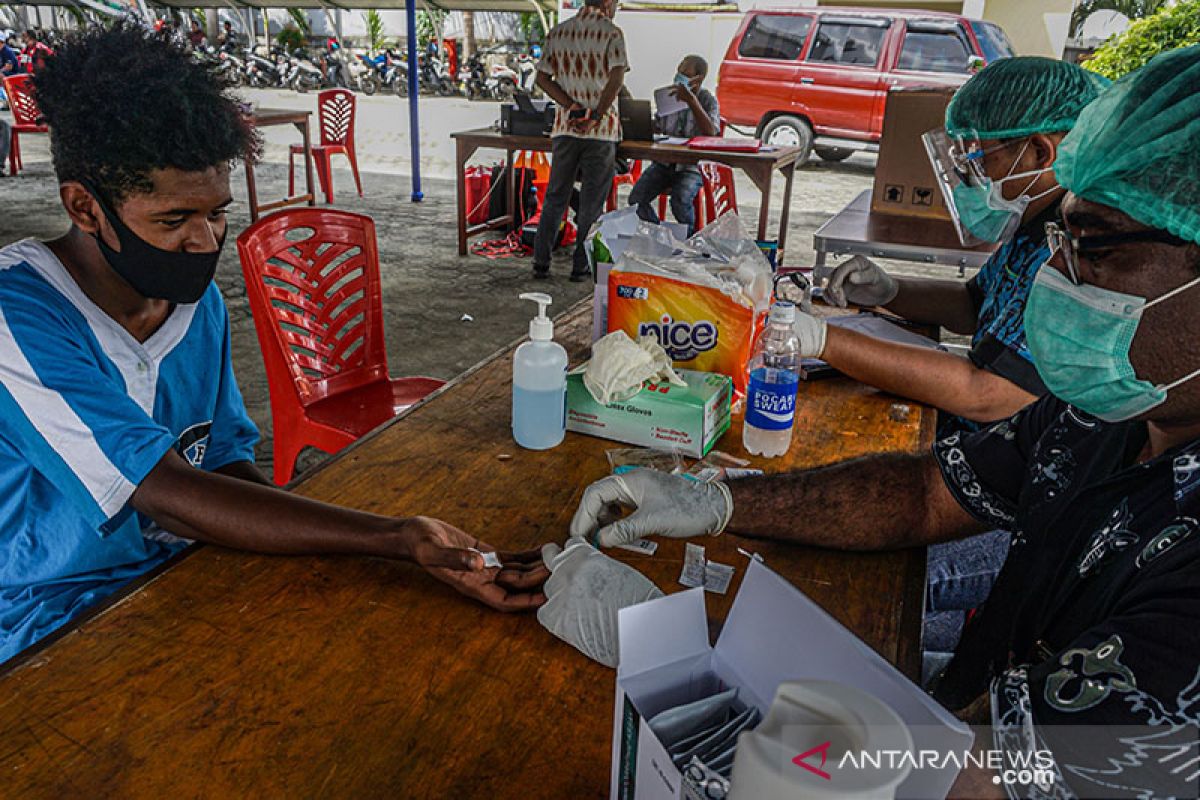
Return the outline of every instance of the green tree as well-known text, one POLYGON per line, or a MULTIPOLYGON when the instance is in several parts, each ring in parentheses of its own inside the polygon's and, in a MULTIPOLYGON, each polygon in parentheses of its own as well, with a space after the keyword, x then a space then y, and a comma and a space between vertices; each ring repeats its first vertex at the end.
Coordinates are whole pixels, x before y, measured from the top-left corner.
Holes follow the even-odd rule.
POLYGON ((444 23, 448 12, 437 8, 417 11, 415 20, 418 44, 421 49, 425 48, 429 42, 438 40, 440 34, 443 29, 444 23))
POLYGON ((519 25, 522 38, 527 44, 540 43, 544 42, 546 30, 543 27, 541 17, 535 12, 521 12, 519 20, 519 25))
POLYGON ((384 49, 385 43, 383 19, 377 9, 369 9, 364 15, 364 21, 368 43, 368 48, 371 53, 376 53, 384 49))
POLYGON ((306 38, 311 35, 311 26, 306 12, 297 8, 289 8, 287 11, 295 26, 306 38))
POLYGON ((1085 67, 1114 80, 1141 67, 1158 54, 1170 50, 1200 43, 1200 0, 1182 0, 1176 4, 1165 8, 1152 16, 1133 22, 1127 30, 1111 38, 1083 63, 1085 67))
POLYGON ((1075 8, 1071 18, 1070 35, 1075 36, 1089 15, 1095 12, 1104 10, 1117 12, 1132 20, 1144 18, 1160 12, 1169 0, 1082 0, 1075 8))
POLYGON ((307 37, 299 28, 294 25, 289 23, 280 30, 276 37, 277 43, 286 51, 291 52, 298 49, 304 49, 307 45, 307 37))

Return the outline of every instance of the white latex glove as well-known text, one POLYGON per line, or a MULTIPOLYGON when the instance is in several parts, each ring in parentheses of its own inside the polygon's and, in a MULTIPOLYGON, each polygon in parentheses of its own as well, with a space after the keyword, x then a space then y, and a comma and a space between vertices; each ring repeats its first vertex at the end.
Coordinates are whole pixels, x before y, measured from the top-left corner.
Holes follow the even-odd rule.
POLYGON ((571 536, 598 542, 603 547, 611 547, 656 534, 677 539, 719 534, 727 525, 732 515, 733 503, 729 488, 722 482, 704 483, 648 469, 637 469, 626 473, 601 479, 586 489, 570 526, 571 536), (619 519, 614 509, 617 505, 634 510, 629 516, 619 519))
POLYGON ((827 334, 827 324, 826 320, 804 312, 797 308, 793 325, 793 329, 799 343, 800 356, 806 358, 819 358, 823 356, 827 334))
POLYGON ((620 609, 664 596, 649 579, 633 568, 605 555, 582 539, 570 538, 564 549, 555 544, 545 544, 542 550, 543 560, 552 574, 543 588, 548 600, 537 612, 539 623, 555 636, 575 647, 587 656, 614 669, 619 661, 617 618, 620 609))
POLYGON ((860 306, 872 306, 885 305, 895 299, 899 290, 897 282, 875 263, 861 255, 856 255, 838 266, 829 278, 824 291, 825 299, 840 307, 845 307, 850 303, 860 306))

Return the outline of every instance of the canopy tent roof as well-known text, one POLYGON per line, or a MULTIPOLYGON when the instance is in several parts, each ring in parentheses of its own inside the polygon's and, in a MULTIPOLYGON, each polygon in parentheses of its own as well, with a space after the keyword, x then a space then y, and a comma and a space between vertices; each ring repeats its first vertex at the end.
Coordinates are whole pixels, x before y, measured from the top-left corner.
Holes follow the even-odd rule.
MULTIPOLYGON (((198 8, 227 8, 231 6, 266 9, 283 8, 297 8, 318 10, 322 8, 400 10, 406 9, 406 0, 149 0, 150 5, 183 9, 198 8)), ((429 6, 449 11, 509 12, 527 12, 539 7, 546 13, 553 12, 556 7, 555 0, 424 0, 429 6)), ((76 0, 7 0, 6 4, 17 5, 50 5, 95 7, 100 4, 116 10, 133 7, 134 3, 121 0, 95 0, 91 3, 81 3, 76 0)))

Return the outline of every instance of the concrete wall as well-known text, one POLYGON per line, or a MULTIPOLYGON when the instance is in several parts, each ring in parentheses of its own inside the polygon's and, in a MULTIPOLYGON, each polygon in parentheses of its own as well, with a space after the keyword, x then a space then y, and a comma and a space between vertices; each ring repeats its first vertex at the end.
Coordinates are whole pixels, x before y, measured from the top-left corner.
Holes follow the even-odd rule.
POLYGON ((710 76, 704 85, 712 91, 721 61, 743 18, 741 13, 708 13, 644 11, 618 11, 615 21, 624 32, 631 69, 627 76, 626 85, 635 97, 650 99, 655 89, 669 84, 682 57, 693 52, 709 60, 710 76))
POLYGON ((1077 0, 985 0, 982 19, 997 23, 1004 28, 1019 55, 1039 55, 1060 59, 1066 42, 1070 16, 1077 0))

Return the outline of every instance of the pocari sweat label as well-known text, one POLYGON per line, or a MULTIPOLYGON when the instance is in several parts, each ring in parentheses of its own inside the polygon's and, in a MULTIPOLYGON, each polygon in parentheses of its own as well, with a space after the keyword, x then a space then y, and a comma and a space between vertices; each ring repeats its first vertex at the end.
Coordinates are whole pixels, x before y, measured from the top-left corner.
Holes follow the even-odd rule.
POLYGON ((784 430, 792 426, 794 419, 795 404, 799 380, 798 374, 789 370, 761 367, 751 372, 747 396, 746 424, 762 430, 784 430))

